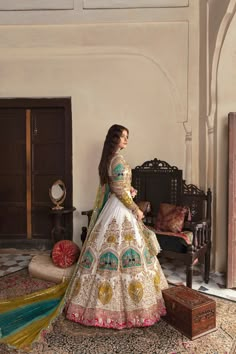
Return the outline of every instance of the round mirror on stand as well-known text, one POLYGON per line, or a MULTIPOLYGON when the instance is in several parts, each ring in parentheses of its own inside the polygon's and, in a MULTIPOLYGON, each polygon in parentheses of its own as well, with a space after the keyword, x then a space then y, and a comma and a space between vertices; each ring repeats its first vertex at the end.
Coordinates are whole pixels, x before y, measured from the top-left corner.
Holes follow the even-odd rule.
POLYGON ((52 207, 52 210, 60 210, 65 208, 61 205, 64 201, 66 197, 66 188, 64 183, 62 180, 58 180, 56 181, 55 181, 49 190, 49 195, 51 200, 55 205, 56 206, 52 207))

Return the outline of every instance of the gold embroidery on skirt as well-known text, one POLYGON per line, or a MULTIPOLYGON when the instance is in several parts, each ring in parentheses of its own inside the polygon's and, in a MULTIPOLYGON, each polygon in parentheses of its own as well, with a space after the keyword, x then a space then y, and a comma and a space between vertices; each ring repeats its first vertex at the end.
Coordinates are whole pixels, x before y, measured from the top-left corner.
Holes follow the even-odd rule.
POLYGON ((81 288, 81 283, 80 279, 76 279, 72 289, 73 289, 72 292, 72 296, 70 297, 78 296, 79 293, 81 288))
POLYGON ((157 291, 160 291, 160 276, 157 272, 156 275, 154 277, 154 285, 157 291))
POLYGON ((99 224, 95 226, 88 239, 88 244, 87 244, 88 246, 93 245, 93 247, 97 248, 95 246, 97 238, 97 236, 98 236, 101 229, 101 221, 99 224))
POLYGON ((123 240, 125 244, 129 243, 128 244, 134 243, 136 246, 137 244, 135 237, 135 233, 131 223, 128 219, 129 218, 125 217, 123 222, 122 225, 122 242, 123 244, 123 240))
POLYGON ((139 303, 143 297, 143 287, 141 283, 142 282, 136 281, 131 281, 128 288, 128 292, 130 297, 135 303, 139 303))
POLYGON ((98 289, 98 298, 101 302, 104 305, 108 304, 111 300, 113 293, 111 285, 107 282, 101 283, 98 289))
POLYGON ((115 218, 113 218, 111 222, 108 226, 105 235, 104 240, 104 244, 109 243, 114 245, 115 246, 119 245, 118 244, 119 231, 119 227, 117 223, 115 218))
POLYGON ((112 234, 109 236, 108 235, 107 241, 108 243, 112 243, 115 244, 117 240, 117 239, 116 235, 112 234))
POLYGON ((134 236, 131 234, 126 234, 124 237, 124 238, 126 242, 130 242, 134 241, 134 236))

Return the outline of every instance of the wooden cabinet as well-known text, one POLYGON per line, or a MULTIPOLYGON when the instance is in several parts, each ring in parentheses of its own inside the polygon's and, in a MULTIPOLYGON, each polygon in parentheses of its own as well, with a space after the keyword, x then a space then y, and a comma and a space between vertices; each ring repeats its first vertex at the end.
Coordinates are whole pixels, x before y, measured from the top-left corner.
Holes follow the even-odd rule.
MULTIPOLYGON (((71 103, 69 97, 59 99, 4 99, 0 100, 0 175, 0 239, 51 239, 52 222, 50 214, 51 201, 49 197, 49 187, 58 179, 63 180, 67 188, 66 207, 72 207, 72 174, 71 103)), ((72 225, 72 217, 66 221, 72 225)))

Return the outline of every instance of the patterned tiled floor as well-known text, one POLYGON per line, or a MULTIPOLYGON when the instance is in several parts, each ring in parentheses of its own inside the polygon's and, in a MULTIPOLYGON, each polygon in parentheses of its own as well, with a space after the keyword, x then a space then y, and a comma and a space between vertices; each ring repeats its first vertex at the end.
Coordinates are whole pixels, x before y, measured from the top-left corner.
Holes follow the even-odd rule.
MULTIPOLYGON (((224 298, 232 301, 236 301, 236 289, 225 289, 226 281, 225 274, 216 272, 214 273, 210 273, 210 279, 207 285, 204 281, 202 271, 200 265, 195 265, 193 272, 193 283, 192 288, 201 292, 207 294, 224 298)), ((168 283, 178 285, 186 285, 186 269, 185 265, 181 262, 177 260, 173 260, 162 258, 160 261, 163 271, 168 281, 168 283)))
MULTIPOLYGON (((203 277, 201 269, 199 265, 194 266, 193 285, 193 289, 197 290, 206 294, 212 295, 224 298, 232 301, 236 301, 236 290, 228 289, 225 288, 226 280, 224 274, 220 273, 210 273, 210 280, 208 284, 203 281, 203 277)), ((27 267, 34 253, 35 252, 31 252, 21 253, 19 251, 16 253, 0 253, 0 277, 17 271, 27 267)), ((169 283, 169 284, 173 284, 178 285, 182 284, 186 285, 186 279, 185 266, 180 261, 161 258, 160 262, 165 275, 169 283)))
POLYGON ((11 273, 15 272, 27 267, 32 257, 32 255, 26 254, 0 254, 0 276, 4 276, 11 273))

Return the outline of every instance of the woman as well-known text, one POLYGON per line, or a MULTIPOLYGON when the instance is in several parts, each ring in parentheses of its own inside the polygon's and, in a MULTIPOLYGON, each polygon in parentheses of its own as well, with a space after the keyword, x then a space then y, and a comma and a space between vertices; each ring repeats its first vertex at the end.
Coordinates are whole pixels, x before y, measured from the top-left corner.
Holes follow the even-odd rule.
POLYGON ((79 263, 77 272, 74 277, 66 312, 66 317, 71 320, 85 325, 119 329, 152 325, 159 320, 161 315, 165 315, 165 308, 162 296, 161 290, 168 287, 167 283, 156 256, 150 253, 145 236, 145 228, 142 222, 143 213, 131 198, 137 193, 131 185, 131 169, 119 152, 128 145, 129 130, 121 125, 113 125, 108 131, 104 144, 101 160, 99 165, 100 189, 90 225, 87 238, 79 263))

